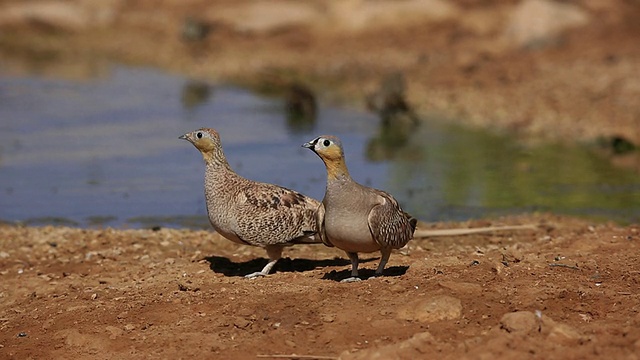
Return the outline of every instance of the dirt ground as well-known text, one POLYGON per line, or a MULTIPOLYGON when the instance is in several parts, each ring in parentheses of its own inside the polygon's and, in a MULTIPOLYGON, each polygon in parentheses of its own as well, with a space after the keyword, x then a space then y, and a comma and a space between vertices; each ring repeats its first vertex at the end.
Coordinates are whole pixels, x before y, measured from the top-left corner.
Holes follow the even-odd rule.
MULTIPOLYGON (((428 358, 495 358, 580 359, 597 357, 639 359, 640 355, 640 226, 597 223, 542 213, 462 223, 420 224, 420 228, 460 228, 506 224, 535 224, 537 229, 464 236, 417 239, 391 257, 385 276, 347 285, 338 281, 348 275, 349 264, 342 252, 322 246, 298 246, 287 249, 273 276, 250 280, 241 276, 260 269, 267 262, 261 249, 235 245, 210 231, 86 229, 0 225, 0 358, 29 359, 210 358, 233 359, 278 358, 357 359, 428 358)), ((233 82, 271 92, 288 83, 304 83, 323 101, 364 107, 366 97, 376 91, 385 77, 396 72, 405 75, 407 100, 421 114, 439 114, 452 121, 529 139, 594 143, 598 138, 620 137, 640 143, 640 2, 622 0, 557 2, 581 10, 563 18, 576 18, 580 24, 524 43, 513 37, 513 20, 522 2, 480 0, 426 1, 428 12, 417 1, 275 1, 271 2, 183 0, 147 1, 44 1, 0 0, 0 60, 13 71, 80 78, 95 76, 101 63, 118 62, 157 67, 216 82, 233 82)), ((373 253, 362 263, 363 275, 372 275, 379 258, 373 253)), ((635 157, 613 160, 640 169, 638 150, 635 157)))
MULTIPOLYGON (((0 358, 15 359, 219 358, 236 359, 272 358, 279 355, 294 358, 389 359, 438 358, 500 358, 579 359, 601 357, 636 360, 640 353, 640 227, 590 223, 575 219, 541 214, 466 223, 419 225, 421 229, 533 223, 538 229, 413 240, 408 247, 393 254, 384 276, 355 283, 338 282, 349 275, 349 262, 340 251, 320 245, 305 245, 288 248, 275 273, 265 278, 245 279, 242 275, 258 270, 267 262, 263 249, 236 245, 212 232, 166 229, 154 230, 87 230, 59 227, 30 228, 6 225, 0 227, 0 358)), ((376 253, 364 257, 362 276, 371 276, 378 260, 376 253)))

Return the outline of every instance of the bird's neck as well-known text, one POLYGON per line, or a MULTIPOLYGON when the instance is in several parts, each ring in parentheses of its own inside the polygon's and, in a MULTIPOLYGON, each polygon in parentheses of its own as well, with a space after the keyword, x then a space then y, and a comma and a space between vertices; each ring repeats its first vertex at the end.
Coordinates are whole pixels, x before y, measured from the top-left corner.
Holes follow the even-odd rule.
POLYGON ((212 170, 216 172, 225 171, 233 172, 226 158, 222 152, 216 152, 210 151, 212 152, 203 152, 202 155, 207 168, 207 170, 212 170))
POLYGON ((333 159, 325 161, 325 165, 327 170, 327 177, 328 181, 341 180, 346 180, 350 179, 350 175, 345 163, 344 158, 339 158, 337 159, 333 159))

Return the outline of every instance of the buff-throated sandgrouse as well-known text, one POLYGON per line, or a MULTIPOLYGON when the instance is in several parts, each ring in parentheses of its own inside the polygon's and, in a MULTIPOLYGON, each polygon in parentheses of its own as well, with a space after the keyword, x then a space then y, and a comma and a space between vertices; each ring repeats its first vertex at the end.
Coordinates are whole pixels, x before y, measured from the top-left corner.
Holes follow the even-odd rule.
POLYGON ((321 239, 317 231, 317 216, 322 217, 323 209, 320 202, 289 189, 277 185, 253 181, 240 176, 232 170, 223 152, 219 134, 216 130, 204 128, 183 135, 178 138, 191 142, 201 153, 206 166, 204 183, 207 211, 210 222, 214 229, 224 237, 237 243, 262 247, 266 249, 269 261, 262 271, 247 275, 249 278, 268 275, 275 263, 281 258, 282 251, 285 246, 301 243, 320 243, 321 239))
POLYGON ((351 277, 342 281, 358 281, 358 253, 381 252, 381 259, 375 274, 381 275, 393 249, 398 249, 404 246, 412 239, 417 220, 403 211, 396 200, 389 194, 383 191, 364 186, 354 181, 349 174, 345 161, 343 148, 339 138, 332 136, 322 136, 302 145, 316 153, 324 162, 327 172, 327 179, 325 195, 323 200, 324 210, 324 217, 321 224, 320 234, 325 245, 334 246, 346 252, 352 263, 351 277))

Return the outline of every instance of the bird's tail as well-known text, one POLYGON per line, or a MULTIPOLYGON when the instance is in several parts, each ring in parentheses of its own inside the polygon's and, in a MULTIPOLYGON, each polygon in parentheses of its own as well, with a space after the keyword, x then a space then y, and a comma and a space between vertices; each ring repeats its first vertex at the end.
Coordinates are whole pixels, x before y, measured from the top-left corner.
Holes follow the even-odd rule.
POLYGON ((404 216, 409 220, 409 223, 412 229, 412 234, 415 232, 418 220, 406 212, 403 211, 404 216))

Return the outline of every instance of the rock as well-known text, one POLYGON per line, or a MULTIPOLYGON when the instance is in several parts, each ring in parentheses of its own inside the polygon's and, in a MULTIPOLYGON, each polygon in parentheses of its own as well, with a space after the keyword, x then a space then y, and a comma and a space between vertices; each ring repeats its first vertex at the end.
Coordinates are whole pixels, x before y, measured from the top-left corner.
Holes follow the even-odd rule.
POLYGON ((123 330, 117 327, 113 326, 106 326, 105 329, 108 334, 109 332, 109 339, 114 340, 118 337, 122 335, 124 332, 123 330))
POLYGON ((113 1, 87 2, 86 4, 78 4, 69 2, 57 1, 36 1, 34 2, 22 2, 8 5, 0 9, 0 26, 15 26, 17 25, 28 26, 35 24, 58 30, 74 32, 78 31, 91 27, 108 25, 114 21, 117 2, 113 1))
POLYGON ((540 329, 540 319, 537 318, 535 314, 529 311, 518 311, 516 312, 508 313, 503 316, 500 321, 502 328, 511 333, 528 333, 532 331, 540 329))
POLYGON ((240 329, 247 328, 250 324, 251 326, 251 321, 243 317, 236 317, 233 323, 235 327, 240 329))
POLYGON ((296 346, 295 342, 289 339, 285 339, 285 343, 288 347, 295 348, 296 346))
POLYGON ((579 344, 583 338, 581 334, 576 330, 570 326, 565 324, 556 324, 552 328, 547 337, 548 340, 561 345, 570 346, 579 344))
POLYGON ((525 0, 518 5, 513 11, 507 24, 504 34, 505 39, 514 46, 528 48, 542 46, 550 44, 557 43, 562 32, 568 29, 580 27, 586 25, 590 20, 589 14, 584 10, 576 5, 548 0, 525 0))
POLYGON ((429 22, 438 22, 453 19, 461 12, 452 2, 441 0, 415 0, 393 1, 386 0, 380 1, 348 0, 331 2, 332 7, 330 11, 332 17, 338 27, 350 31, 361 31, 369 28, 396 25, 423 24, 429 22))
POLYGON ((320 318, 323 322, 330 323, 334 322, 336 318, 336 315, 334 314, 324 314, 320 316, 320 318))
POLYGON ((462 311, 462 306, 459 299, 444 295, 440 295, 431 298, 423 299, 409 303, 399 310, 397 315, 399 319, 403 320, 425 322, 434 322, 444 320, 451 320, 460 318, 462 311))
POLYGON ((500 321, 502 328, 510 333, 517 333, 525 335, 532 333, 539 333, 546 337, 548 341, 556 343, 560 345, 569 346, 578 344, 585 338, 576 329, 566 324, 559 323, 555 321, 547 316, 541 314, 537 315, 528 311, 519 311, 505 314, 500 321))
POLYGON ((251 2, 244 4, 240 4, 236 6, 223 8, 213 7, 211 11, 207 12, 205 16, 212 23, 221 23, 230 25, 235 31, 242 32, 256 32, 260 33, 271 32, 290 27, 307 25, 313 22, 317 17, 319 13, 317 9, 311 4, 304 2, 251 2))
POLYGON ((339 357, 340 360, 365 360, 400 359, 419 358, 429 353, 436 355, 437 341, 429 332, 421 332, 414 335, 410 338, 404 341, 377 348, 368 349, 352 353, 348 351, 343 352, 339 357))

